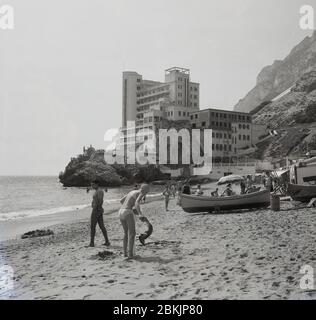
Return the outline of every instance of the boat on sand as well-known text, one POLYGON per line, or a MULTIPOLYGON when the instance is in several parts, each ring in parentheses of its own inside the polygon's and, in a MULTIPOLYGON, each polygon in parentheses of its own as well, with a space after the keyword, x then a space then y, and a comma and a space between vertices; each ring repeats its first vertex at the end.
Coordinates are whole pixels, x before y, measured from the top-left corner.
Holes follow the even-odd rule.
POLYGON ((288 185, 287 192, 291 197, 293 200, 303 202, 309 202, 311 199, 316 198, 316 185, 303 185, 293 184, 289 183, 288 185))
POLYGON ((200 212, 207 212, 229 210, 241 209, 264 208, 268 207, 270 204, 270 194, 269 190, 264 190, 256 192, 247 194, 221 197, 202 196, 192 195, 188 195, 182 194, 180 200, 180 205, 185 212, 193 213, 200 212))

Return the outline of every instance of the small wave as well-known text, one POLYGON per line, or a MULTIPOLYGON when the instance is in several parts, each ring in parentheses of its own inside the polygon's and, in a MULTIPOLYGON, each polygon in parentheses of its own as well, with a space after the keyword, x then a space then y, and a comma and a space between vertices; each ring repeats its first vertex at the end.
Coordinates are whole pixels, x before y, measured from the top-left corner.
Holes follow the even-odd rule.
MULTIPOLYGON (((90 207, 90 204, 86 204, 82 205, 76 205, 54 208, 50 209, 34 210, 27 210, 14 212, 0 213, 0 222, 3 221, 7 221, 21 219, 36 217, 41 216, 50 215, 60 213, 69 212, 77 210, 86 209, 84 208, 90 207)), ((116 198, 118 199, 104 199, 104 207, 107 205, 115 204, 120 202, 121 198, 116 198)), ((154 193, 156 194, 151 194, 147 195, 147 198, 154 198, 161 195, 160 193, 154 193)))
POLYGON ((72 211, 79 210, 89 207, 91 205, 75 205, 73 206, 61 207, 49 209, 37 210, 28 210, 15 212, 1 213, 0 214, 0 221, 7 221, 20 219, 29 218, 48 215, 59 213, 68 212, 72 211))

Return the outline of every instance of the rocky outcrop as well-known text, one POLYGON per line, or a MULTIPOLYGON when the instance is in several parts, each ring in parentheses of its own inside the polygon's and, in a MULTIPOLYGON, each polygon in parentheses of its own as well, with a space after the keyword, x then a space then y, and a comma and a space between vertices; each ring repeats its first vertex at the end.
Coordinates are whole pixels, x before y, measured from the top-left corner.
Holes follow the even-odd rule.
POLYGON ((306 37, 303 41, 293 48, 289 55, 282 61, 278 60, 273 63, 273 64, 262 69, 258 76, 256 85, 247 95, 236 104, 234 110, 237 111, 250 112, 261 104, 266 101, 270 101, 289 88, 304 74, 312 70, 316 65, 316 30, 311 37, 306 37))
POLYGON ((66 167, 64 171, 59 176, 60 182, 66 187, 86 187, 90 186, 92 180, 97 178, 100 182, 101 186, 112 187, 136 183, 149 182, 156 180, 165 179, 169 178, 161 172, 157 166, 153 165, 120 165, 116 164, 112 165, 106 163, 104 159, 104 150, 96 150, 92 147, 87 148, 84 153, 72 159, 66 167))

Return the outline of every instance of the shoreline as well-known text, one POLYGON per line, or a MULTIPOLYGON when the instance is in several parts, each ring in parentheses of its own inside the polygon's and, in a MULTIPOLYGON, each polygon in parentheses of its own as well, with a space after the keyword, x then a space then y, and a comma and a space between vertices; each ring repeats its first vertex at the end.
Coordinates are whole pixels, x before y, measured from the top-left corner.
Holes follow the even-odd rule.
MULTIPOLYGON (((198 214, 188 214, 176 205, 176 198, 170 201, 170 211, 164 212, 164 201, 154 201, 142 205, 143 211, 155 228, 146 246, 141 246, 136 238, 136 253, 140 257, 130 261, 123 260, 122 247, 123 231, 117 216, 112 214, 105 215, 105 223, 111 243, 110 247, 104 247, 101 232, 97 229, 96 248, 87 248, 89 240, 89 221, 86 219, 55 225, 51 229, 56 233, 52 236, 22 240, 16 239, 0 242, 0 254, 4 262, 14 269, 14 289, 1 298, 21 299, 187 299, 316 299, 315 291, 300 290, 300 268, 307 264, 316 267, 315 234, 316 214, 313 208, 301 210, 290 210, 291 203, 282 204, 283 211, 259 210, 214 215, 198 214), (106 250, 113 253, 103 259, 97 254, 106 250)), ((145 225, 137 221, 137 234, 143 231, 145 225)))
MULTIPOLYGON (((86 208, 80 209, 44 215, 37 216, 33 217, 29 217, 18 219, 14 219, 0 222, 0 243, 7 240, 14 239, 19 237, 26 232, 44 228, 48 228, 56 225, 81 221, 89 221, 91 213, 91 208, 89 204, 86 208)), ((105 211, 104 216, 110 215, 118 211, 120 207, 120 202, 109 203, 105 203, 109 200, 106 200, 103 206, 105 211)), ((153 194, 146 198, 146 202, 149 203, 156 201, 158 201, 163 197, 159 194, 153 194)))

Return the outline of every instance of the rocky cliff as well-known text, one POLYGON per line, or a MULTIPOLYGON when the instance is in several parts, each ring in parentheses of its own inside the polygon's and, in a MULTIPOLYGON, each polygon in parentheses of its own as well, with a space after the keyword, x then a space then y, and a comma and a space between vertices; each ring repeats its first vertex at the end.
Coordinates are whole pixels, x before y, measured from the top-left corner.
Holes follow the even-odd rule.
POLYGON ((288 56, 283 60, 276 60, 273 64, 262 69, 258 76, 256 85, 247 95, 236 104, 234 110, 238 111, 249 112, 251 111, 266 101, 270 101, 295 84, 296 81, 304 74, 312 70, 316 65, 316 30, 311 37, 306 37, 303 41, 293 48, 288 56))
POLYGON ((295 158, 303 156, 307 152, 311 150, 316 150, 316 67, 304 74, 294 83, 292 88, 287 94, 272 102, 268 102, 261 107, 253 116, 254 123, 261 123, 269 125, 270 129, 276 130, 277 134, 258 144, 258 148, 253 157, 264 159, 268 157, 277 158, 282 158, 286 156, 295 158))

